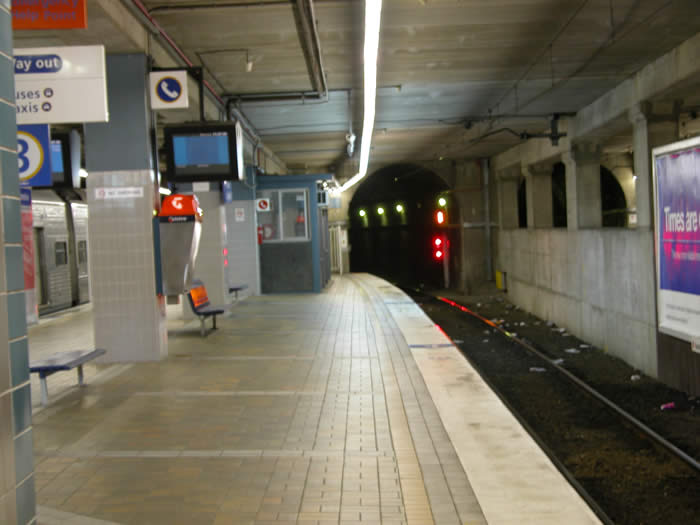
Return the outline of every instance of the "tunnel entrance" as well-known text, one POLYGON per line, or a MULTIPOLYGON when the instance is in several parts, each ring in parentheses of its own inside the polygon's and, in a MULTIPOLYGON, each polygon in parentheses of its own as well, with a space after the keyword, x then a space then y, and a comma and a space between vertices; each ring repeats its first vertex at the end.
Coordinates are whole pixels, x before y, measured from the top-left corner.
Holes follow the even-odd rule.
MULTIPOLYGON (((442 287, 443 277, 442 263, 435 259, 431 244, 434 237, 440 230, 433 219, 439 206, 438 200, 441 195, 445 195, 450 188, 438 175, 422 167, 405 164, 398 164, 383 168, 376 172, 359 187, 350 204, 349 213, 351 250, 350 255, 350 264, 352 272, 368 272, 398 283, 442 287)), ((458 247, 455 239, 451 241, 453 255, 457 253, 458 247)), ((451 217, 448 197, 447 216, 451 217)), ((452 222, 456 222, 456 215, 452 214, 452 222)))

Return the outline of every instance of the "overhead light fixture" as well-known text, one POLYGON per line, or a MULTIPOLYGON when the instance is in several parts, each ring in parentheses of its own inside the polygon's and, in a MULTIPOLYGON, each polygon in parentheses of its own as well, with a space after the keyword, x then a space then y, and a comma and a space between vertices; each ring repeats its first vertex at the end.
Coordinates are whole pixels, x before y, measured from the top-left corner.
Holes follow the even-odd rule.
POLYGON ((171 195, 172 191, 170 189, 163 187, 159 187, 159 193, 163 195, 171 195))
POLYGON ((340 191, 345 191, 366 176, 368 165, 375 116, 376 96, 377 62, 381 15, 382 0, 365 0, 365 27, 364 50, 364 107, 363 126, 360 150, 360 160, 358 173, 343 184, 340 191))
POLYGON ((88 173, 84 168, 80 168, 79 170, 79 174, 80 178, 86 178, 88 177, 88 173))

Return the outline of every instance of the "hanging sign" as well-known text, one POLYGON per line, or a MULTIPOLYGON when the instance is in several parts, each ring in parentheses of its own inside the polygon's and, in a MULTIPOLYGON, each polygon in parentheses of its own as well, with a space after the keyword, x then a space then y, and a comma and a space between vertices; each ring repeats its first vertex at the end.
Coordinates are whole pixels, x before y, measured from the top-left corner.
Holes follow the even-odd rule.
POLYGON ((189 102, 187 86, 187 70, 180 70, 178 71, 169 71, 151 72, 149 76, 151 107, 153 109, 164 109, 185 108, 189 108, 189 102))
POLYGON ((19 125, 17 132, 17 153, 19 178, 21 186, 52 186, 52 176, 50 160, 50 131, 48 125, 19 125))
POLYGON ((14 58, 17 122, 21 124, 41 124, 104 122, 108 121, 107 91, 105 77, 105 55, 104 46, 80 46, 14 49, 14 58))
POLYGON ((12 0, 12 25, 14 30, 45 30, 68 29, 87 29, 87 0, 12 0))
POLYGON ((654 165, 655 215, 655 246, 657 266, 657 301, 659 330, 663 332, 690 342, 700 338, 700 191, 700 139, 691 139, 653 150, 654 165))

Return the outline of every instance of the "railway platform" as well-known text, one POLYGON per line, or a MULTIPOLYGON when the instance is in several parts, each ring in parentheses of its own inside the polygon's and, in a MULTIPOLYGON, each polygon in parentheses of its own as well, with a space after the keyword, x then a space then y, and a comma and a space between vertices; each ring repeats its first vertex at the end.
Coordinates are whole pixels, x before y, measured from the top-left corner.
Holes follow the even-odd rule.
MULTIPOLYGON (((322 294, 252 296, 239 304, 231 317, 223 317, 217 331, 201 339, 196 321, 169 323, 169 357, 161 362, 96 367, 87 389, 64 386, 45 409, 36 407, 34 415, 34 457, 39 523, 208 524, 475 524, 594 524, 598 519, 442 332, 408 296, 385 281, 367 274, 335 277, 322 294)), ((75 328, 89 323, 89 309, 65 320, 32 328, 29 352, 39 351, 49 329, 54 346, 76 340, 75 328)))

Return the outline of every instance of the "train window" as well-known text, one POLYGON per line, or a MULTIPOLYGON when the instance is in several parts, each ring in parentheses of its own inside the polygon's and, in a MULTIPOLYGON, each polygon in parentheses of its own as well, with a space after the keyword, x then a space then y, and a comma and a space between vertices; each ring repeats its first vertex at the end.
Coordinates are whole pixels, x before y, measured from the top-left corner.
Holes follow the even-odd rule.
POLYGON ((78 263, 82 265, 87 263, 88 254, 87 251, 87 240, 79 240, 78 243, 78 263))
POLYGON ((55 266, 67 265, 67 242, 57 242, 54 244, 55 258, 55 266))

